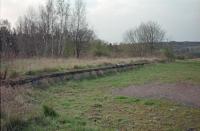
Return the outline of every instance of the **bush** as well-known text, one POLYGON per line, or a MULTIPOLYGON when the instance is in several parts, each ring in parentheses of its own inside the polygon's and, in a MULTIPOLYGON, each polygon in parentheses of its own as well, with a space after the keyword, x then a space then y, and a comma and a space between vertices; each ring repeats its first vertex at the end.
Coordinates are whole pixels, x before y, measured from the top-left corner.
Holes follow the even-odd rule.
POLYGON ((47 116, 52 117, 57 117, 58 115, 54 109, 48 106, 44 105, 43 108, 43 112, 46 117, 49 117, 47 116))
POLYGON ((171 62, 175 60, 175 56, 173 50, 169 48, 165 48, 160 51, 162 52, 169 62, 171 62))
POLYGON ((185 56, 176 56, 176 59, 181 60, 185 60, 186 59, 185 56))
POLYGON ((84 67, 83 66, 75 65, 74 65, 73 69, 84 69, 84 67))
POLYGON ((105 50, 101 49, 103 50, 99 49, 97 49, 93 51, 94 56, 101 57, 105 56, 109 56, 109 53, 105 50))
POLYGON ((19 77, 19 73, 15 71, 12 71, 10 74, 10 78, 15 78, 19 77))
POLYGON ((1 122, 0 127, 1 125, 1 130, 6 131, 21 131, 27 123, 27 121, 29 118, 29 113, 34 113, 34 104, 31 102, 32 100, 31 92, 32 90, 25 87, 19 87, 21 88, 14 87, 12 88, 8 86, 1 86, 0 88, 1 105, 0 116, 1 122), (31 94, 28 94, 29 93, 31 94))
POLYGON ((93 56, 101 57, 105 57, 103 56, 107 57, 111 55, 110 52, 109 46, 107 44, 99 42, 95 43, 93 43, 93 44, 90 48, 92 49, 90 49, 93 56))

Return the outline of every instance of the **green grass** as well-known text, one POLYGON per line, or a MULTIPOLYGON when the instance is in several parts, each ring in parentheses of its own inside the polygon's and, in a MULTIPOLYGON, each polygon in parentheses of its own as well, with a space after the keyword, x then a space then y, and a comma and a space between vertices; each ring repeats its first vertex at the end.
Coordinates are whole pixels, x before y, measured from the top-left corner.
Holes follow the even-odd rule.
POLYGON ((47 117, 57 117, 58 115, 54 109, 48 106, 44 105, 43 108, 44 115, 47 117))
POLYGON ((28 125, 22 130, 48 130, 52 131, 57 130, 87 131, 100 130, 115 130, 119 129, 123 130, 127 129, 128 130, 160 130, 173 131, 186 130, 190 128, 195 128, 200 130, 200 109, 197 108, 187 107, 170 101, 164 100, 142 99, 122 96, 115 96, 111 93, 114 88, 125 87, 132 85, 140 85, 153 82, 168 83, 184 82, 200 84, 200 62, 194 61, 192 62, 178 62, 167 64, 163 64, 149 65, 142 68, 109 76, 101 77, 97 79, 93 79, 77 81, 71 81, 53 85, 46 90, 38 89, 34 89, 34 95, 36 100, 39 101, 40 109, 38 109, 39 115, 37 120, 30 120, 28 125), (43 116, 42 105, 46 105, 52 107, 59 116, 52 118, 43 116))

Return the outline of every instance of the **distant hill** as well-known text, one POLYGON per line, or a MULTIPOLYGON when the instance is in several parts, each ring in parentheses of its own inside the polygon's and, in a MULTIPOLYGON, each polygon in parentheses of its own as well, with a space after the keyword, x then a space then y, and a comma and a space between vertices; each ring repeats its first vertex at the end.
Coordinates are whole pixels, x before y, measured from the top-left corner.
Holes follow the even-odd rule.
POLYGON ((183 55, 185 54, 194 56, 199 57, 200 57, 200 42, 192 42, 188 41, 180 42, 172 41, 168 43, 169 46, 173 48, 174 52, 177 54, 183 55))

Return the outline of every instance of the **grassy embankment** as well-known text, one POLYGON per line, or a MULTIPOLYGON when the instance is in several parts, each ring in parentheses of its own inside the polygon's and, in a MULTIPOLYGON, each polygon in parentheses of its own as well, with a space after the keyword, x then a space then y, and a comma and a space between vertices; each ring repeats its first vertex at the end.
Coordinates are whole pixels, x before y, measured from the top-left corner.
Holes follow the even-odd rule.
POLYGON ((126 87, 130 85, 140 85, 154 82, 165 83, 175 83, 184 82, 196 84, 200 84, 200 61, 180 61, 175 63, 150 65, 139 69, 103 77, 96 79, 90 79, 78 81, 71 81, 57 84, 45 89, 33 88, 31 95, 32 101, 36 102, 37 108, 31 115, 35 117, 35 118, 25 123, 21 124, 21 130, 35 130, 39 131, 48 130, 74 130, 78 131, 99 130, 114 130, 118 129, 125 130, 125 129, 130 130, 132 129, 137 130, 156 130, 179 131, 186 130, 190 128, 200 129, 200 109, 181 105, 167 100, 163 100, 143 99, 121 96, 116 96, 111 93, 113 89, 121 87, 126 87))
POLYGON ((128 63, 135 62, 141 60, 147 60, 151 61, 159 58, 107 58, 87 59, 76 59, 70 58, 66 59, 58 58, 32 58, 30 59, 16 59, 12 61, 3 61, 1 62, 1 66, 2 72, 7 66, 8 68, 8 77, 11 78, 15 78, 24 76, 37 75, 46 73, 59 72, 70 70, 75 70, 80 69, 97 67, 102 66, 111 65, 109 64, 128 63))

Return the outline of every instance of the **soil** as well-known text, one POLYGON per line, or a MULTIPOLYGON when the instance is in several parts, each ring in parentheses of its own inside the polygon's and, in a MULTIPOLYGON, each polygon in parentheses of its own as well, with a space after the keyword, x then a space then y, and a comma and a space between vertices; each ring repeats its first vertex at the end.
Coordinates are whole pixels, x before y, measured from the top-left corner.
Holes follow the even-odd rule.
POLYGON ((200 85, 195 85, 183 83, 171 84, 163 84, 156 83, 152 84, 149 84, 141 86, 131 86, 126 88, 122 88, 113 90, 114 95, 130 96, 142 98, 160 98, 158 99, 163 98, 177 102, 187 105, 191 106, 198 107, 200 108, 200 85))

